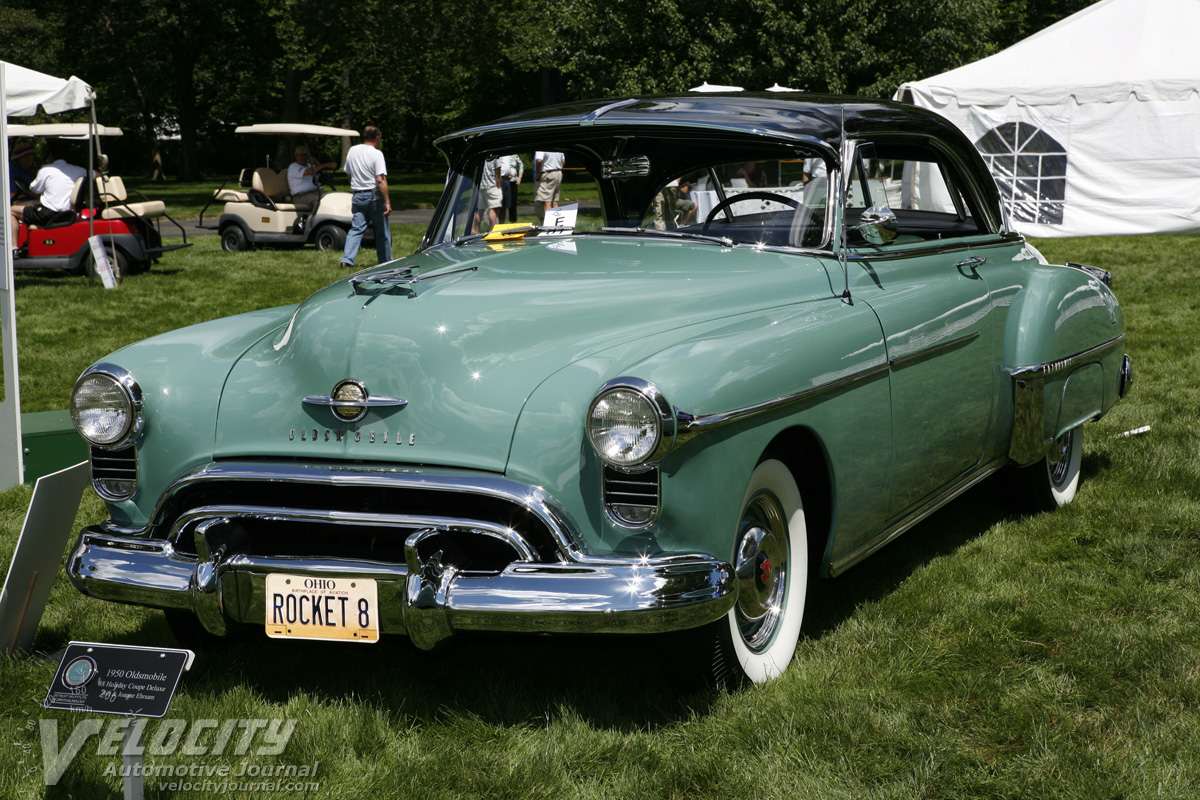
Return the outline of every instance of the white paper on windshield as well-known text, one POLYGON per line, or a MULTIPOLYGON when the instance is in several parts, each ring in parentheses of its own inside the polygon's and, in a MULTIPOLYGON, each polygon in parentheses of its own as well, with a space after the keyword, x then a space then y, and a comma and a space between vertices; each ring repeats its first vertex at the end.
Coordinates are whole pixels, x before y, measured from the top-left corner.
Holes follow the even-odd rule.
POLYGON ((575 227, 579 209, 578 202, 565 206, 549 209, 546 213, 543 225, 552 228, 565 228, 566 230, 554 232, 547 232, 539 235, 543 237, 564 236, 569 235, 575 227))

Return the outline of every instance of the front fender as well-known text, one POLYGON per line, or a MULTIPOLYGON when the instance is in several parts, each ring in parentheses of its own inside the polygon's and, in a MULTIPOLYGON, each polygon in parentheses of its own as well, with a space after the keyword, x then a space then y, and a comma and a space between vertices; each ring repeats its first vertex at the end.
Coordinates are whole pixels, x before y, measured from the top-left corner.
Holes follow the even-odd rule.
POLYGON ((131 500, 108 503, 113 523, 122 527, 143 528, 158 498, 177 476, 212 458, 218 403, 229 371, 249 347, 286 324, 296 309, 294 305, 251 312, 183 328, 130 345, 102 360, 128 369, 143 391, 145 427, 137 440, 139 480, 137 493, 131 500))

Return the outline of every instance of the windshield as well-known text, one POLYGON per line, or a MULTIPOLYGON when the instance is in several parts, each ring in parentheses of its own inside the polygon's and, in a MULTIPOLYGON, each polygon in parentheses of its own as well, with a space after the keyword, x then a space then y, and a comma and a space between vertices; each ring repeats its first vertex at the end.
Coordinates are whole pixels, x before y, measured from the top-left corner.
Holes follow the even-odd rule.
POLYGON ((658 236, 788 248, 820 248, 828 245, 830 223, 827 204, 828 166, 817 149, 744 137, 732 142, 691 137, 611 136, 593 141, 548 141, 535 149, 513 147, 512 153, 481 152, 448 177, 445 197, 426 244, 468 244, 491 232, 493 238, 514 222, 526 227, 523 236, 620 235, 658 236), (515 214, 504 201, 520 175, 515 214))

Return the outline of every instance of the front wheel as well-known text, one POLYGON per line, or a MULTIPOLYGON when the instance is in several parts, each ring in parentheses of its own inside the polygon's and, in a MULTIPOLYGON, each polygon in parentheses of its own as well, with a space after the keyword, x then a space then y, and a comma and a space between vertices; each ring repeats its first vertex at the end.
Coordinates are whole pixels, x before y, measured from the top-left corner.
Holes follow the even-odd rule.
POLYGON ((1074 500, 1080 482, 1083 427, 1079 426, 1068 431, 1055 441, 1049 454, 1040 461, 1028 467, 1010 470, 1003 488, 1006 502, 1016 510, 1027 513, 1036 513, 1053 510, 1074 500))
POLYGON ((744 494, 734 539, 733 566, 738 600, 724 618, 688 634, 687 658, 697 660, 701 678, 706 684, 731 688, 750 683, 762 683, 778 677, 791 662, 800 638, 810 574, 808 536, 802 498, 791 471, 779 460, 770 459, 760 462, 751 474, 744 494))

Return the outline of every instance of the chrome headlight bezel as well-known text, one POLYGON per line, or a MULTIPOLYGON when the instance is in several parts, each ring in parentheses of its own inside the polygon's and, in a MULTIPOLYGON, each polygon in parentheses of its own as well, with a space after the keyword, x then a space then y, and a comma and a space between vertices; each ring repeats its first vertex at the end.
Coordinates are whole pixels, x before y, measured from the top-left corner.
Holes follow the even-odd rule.
POLYGON ((651 382, 633 377, 621 377, 606 382, 597 392, 589 405, 585 419, 585 433, 592 449, 604 463, 616 469, 626 471, 636 471, 660 462, 668 455, 674 444, 676 430, 674 410, 661 391, 651 382), (645 419, 654 431, 654 441, 638 455, 631 459, 620 460, 610 457, 602 441, 598 441, 601 433, 593 423, 597 406, 609 396, 618 392, 627 392, 646 406, 645 419))
POLYGON ((112 364, 101 363, 88 368, 77 380, 71 393, 70 412, 75 428, 89 445, 107 450, 121 449, 131 444, 143 430, 145 422, 143 412, 143 394, 140 386, 128 370, 112 364), (84 411, 78 402, 79 391, 86 382, 105 379, 113 385, 122 401, 125 418, 116 435, 108 438, 98 438, 88 433, 81 421, 84 411))

